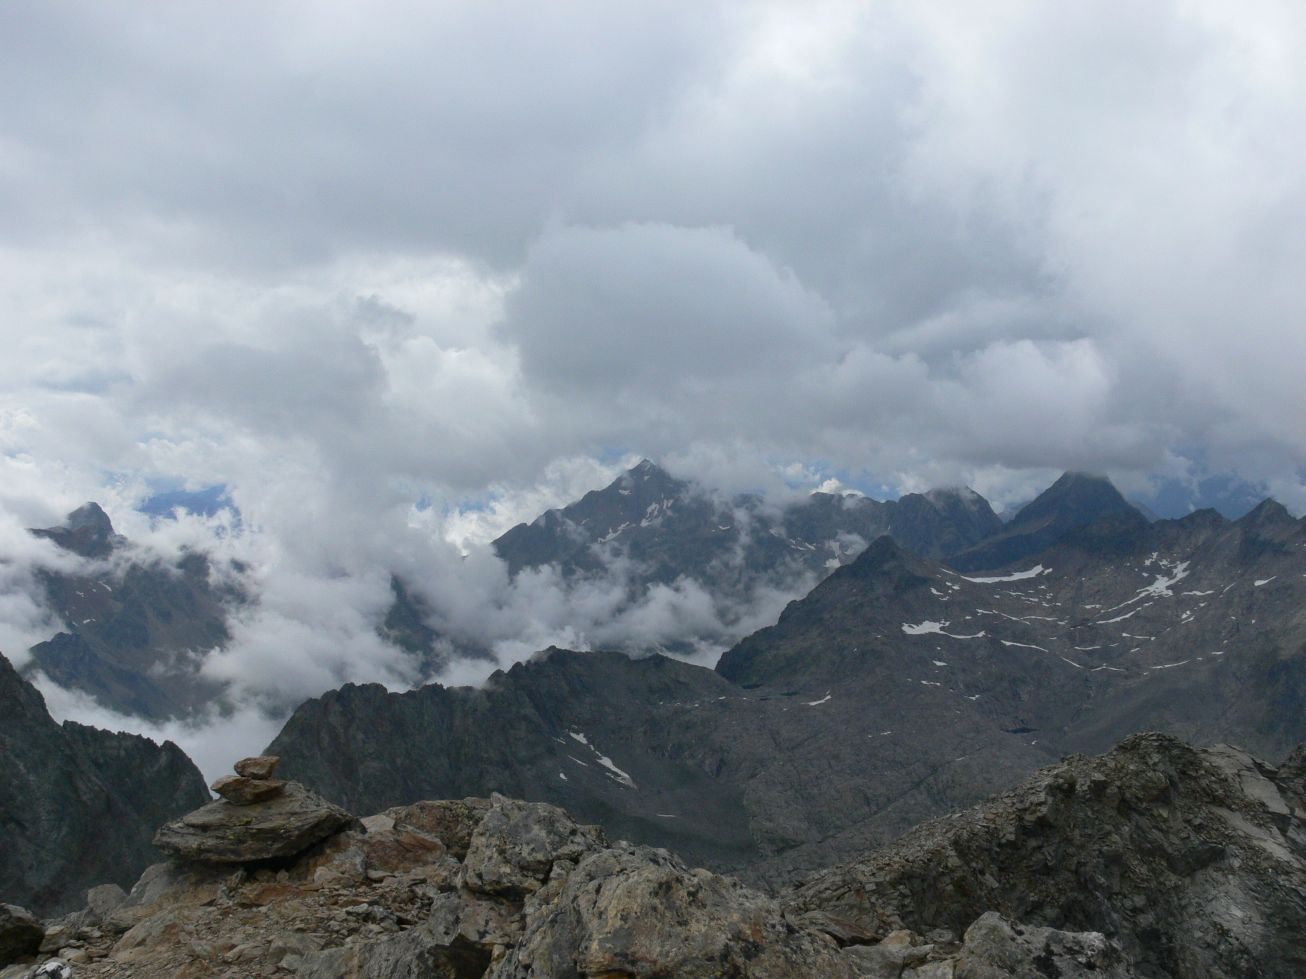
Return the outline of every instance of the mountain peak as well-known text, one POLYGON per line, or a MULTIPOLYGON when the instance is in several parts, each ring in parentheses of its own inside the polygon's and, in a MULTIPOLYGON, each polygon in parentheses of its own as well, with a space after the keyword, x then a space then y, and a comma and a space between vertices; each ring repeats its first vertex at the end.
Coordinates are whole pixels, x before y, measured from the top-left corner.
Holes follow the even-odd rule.
POLYGON ((1296 521, 1285 507, 1274 498, 1267 498, 1236 522, 1241 525, 1254 528, 1264 528, 1294 525, 1296 521))
POLYGON ((1031 502, 1020 510, 1004 530, 954 559, 953 566, 962 571, 998 568, 1038 553, 1074 531, 1103 520, 1111 519, 1121 526, 1114 527, 1113 536, 1128 532, 1131 522, 1147 526, 1147 519, 1124 498, 1107 477, 1069 470, 1031 502))
POLYGON ((51 540, 61 547, 85 557, 106 557, 123 539, 115 533, 109 517, 97 502, 89 502, 68 514, 63 525, 58 527, 34 529, 30 532, 36 536, 51 540))
POLYGON ((1137 513, 1137 508, 1130 504, 1107 477, 1075 471, 1067 471, 1042 493, 1019 511, 1011 523, 1012 527, 1040 525, 1051 519, 1068 521, 1073 525, 1083 525, 1110 514, 1126 512, 1137 513))

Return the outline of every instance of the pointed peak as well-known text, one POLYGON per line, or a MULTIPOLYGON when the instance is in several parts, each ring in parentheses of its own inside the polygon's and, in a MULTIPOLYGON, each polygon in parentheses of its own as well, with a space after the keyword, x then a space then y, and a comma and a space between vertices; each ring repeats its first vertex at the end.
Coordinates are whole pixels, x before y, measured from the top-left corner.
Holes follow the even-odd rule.
POLYGON ((1069 517, 1077 524, 1085 523, 1109 513, 1127 511, 1138 514, 1137 509, 1127 501, 1110 480, 1104 476, 1075 471, 1067 471, 1042 493, 1018 512, 1012 521, 1012 526, 1044 521, 1059 515, 1069 517))
POLYGON ((640 462, 623 474, 623 478, 646 480, 658 478, 663 479, 671 479, 670 474, 664 469, 647 458, 643 458, 640 462))
POLYGON ((123 539, 115 533, 109 517, 97 502, 89 502, 69 513, 62 526, 42 529, 34 529, 30 532, 36 536, 51 540, 61 547, 85 557, 106 557, 123 539))
POLYGON ((1268 497, 1236 522, 1251 526, 1264 526, 1287 525, 1295 524, 1296 521, 1285 507, 1275 499, 1268 497))
POLYGON ((904 549, 887 533, 872 541, 853 561, 834 572, 831 578, 840 577, 867 578, 878 577, 886 573, 900 572, 909 574, 913 578, 928 572, 925 560, 904 549))
POLYGON ((111 521, 107 514, 97 502, 91 501, 74 510, 67 515, 65 522, 65 526, 69 531, 88 530, 105 535, 112 535, 114 531, 111 521))

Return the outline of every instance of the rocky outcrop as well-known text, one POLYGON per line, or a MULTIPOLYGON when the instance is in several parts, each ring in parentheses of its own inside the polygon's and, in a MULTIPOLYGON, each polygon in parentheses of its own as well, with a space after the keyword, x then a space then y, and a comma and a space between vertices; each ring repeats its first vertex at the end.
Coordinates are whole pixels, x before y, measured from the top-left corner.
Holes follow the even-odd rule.
POLYGON ((1160 734, 1134 736, 1101 758, 1076 757, 1043 771, 1021 787, 974 809, 931 822, 862 860, 818 874, 785 901, 795 919, 850 943, 874 942, 901 928, 923 935, 937 929, 957 931, 990 910, 1030 926, 1100 932, 1123 951, 1131 976, 1290 977, 1306 974, 1306 804, 1295 770, 1277 770, 1232 747, 1197 749, 1160 734))
POLYGON ((980 918, 960 941, 942 933, 925 940, 902 930, 871 946, 843 946, 822 929, 797 925, 777 901, 709 871, 689 868, 665 851, 608 841, 597 827, 580 825, 555 806, 495 798, 418 803, 364 819, 280 868, 160 865, 150 869, 127 897, 49 924, 43 955, 0 975, 0 979, 31 979, 39 968, 75 963, 74 979, 140 976, 338 979, 425 979, 429 977, 527 979, 638 976, 866 979, 948 977, 1045 976, 1043 962, 1055 963, 1067 979, 1115 979, 1118 953, 1103 937, 1024 927, 991 914, 980 918))
POLYGON ((0 824, 3 828, 3 858, 0 862, 0 898, 48 915, 80 905, 88 887, 107 882, 130 886, 144 868, 160 858, 150 841, 158 824, 205 802, 209 797, 199 771, 171 741, 160 745, 137 735, 110 733, 70 722, 59 724, 51 718, 39 693, 0 655, 0 756, 5 762, 0 785, 0 824))
MULTIPOLYGON (((1296 977, 1306 973, 1306 804, 1296 767, 1276 770, 1233 748, 1196 749, 1161 735, 1141 735, 1099 758, 1071 758, 978 808, 936 821, 855 863, 831 869, 778 899, 706 870, 691 868, 664 850, 616 842, 553 806, 504 798, 424 802, 366 817, 280 865, 162 865, 151 868, 129 894, 100 894, 99 906, 47 925, 44 957, 76 962, 76 979, 134 976, 418 979, 429 976, 534 979, 538 977, 832 977, 836 979, 1079 979, 1296 977)), ((41 956, 0 979, 30 976, 41 956)))

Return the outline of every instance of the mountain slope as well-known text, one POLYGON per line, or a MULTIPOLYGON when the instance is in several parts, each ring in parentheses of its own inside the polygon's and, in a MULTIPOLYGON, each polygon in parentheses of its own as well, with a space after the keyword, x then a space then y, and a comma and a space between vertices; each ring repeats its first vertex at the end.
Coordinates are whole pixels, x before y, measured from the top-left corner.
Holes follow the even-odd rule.
POLYGON ((52 720, 39 693, 17 675, 7 659, 0 655, 0 758, 4 759, 5 775, 0 781, 0 826, 4 826, 5 858, 0 864, 0 900, 25 906, 44 913, 76 907, 86 888, 109 881, 129 887, 141 870, 158 857, 150 842, 157 824, 208 800, 208 792, 199 771, 172 742, 160 746, 139 736, 106 732, 69 722, 61 725, 52 720))
POLYGON ((708 670, 657 655, 637 660, 618 654, 553 651, 494 676, 484 690, 432 686, 396 695, 375 686, 349 686, 302 705, 267 751, 282 756, 285 771, 346 808, 368 809, 423 797, 497 791, 559 804, 625 838, 662 846, 717 868, 742 870, 779 854, 803 847, 797 866, 815 867, 830 856, 822 842, 857 824, 864 828, 863 839, 888 839, 943 807, 971 803, 1049 759, 1042 750, 1001 732, 978 709, 912 677, 894 677, 894 662, 875 651, 863 671, 833 697, 794 689, 746 691, 708 670), (895 711, 909 701, 914 723, 900 728, 895 711), (917 725, 933 734, 922 744, 917 725))

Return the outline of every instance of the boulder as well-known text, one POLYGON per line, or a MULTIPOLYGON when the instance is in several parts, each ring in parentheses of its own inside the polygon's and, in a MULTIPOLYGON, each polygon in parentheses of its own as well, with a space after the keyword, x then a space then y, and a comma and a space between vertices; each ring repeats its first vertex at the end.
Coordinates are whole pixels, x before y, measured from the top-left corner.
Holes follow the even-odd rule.
POLYGON ((35 954, 38 950, 44 937, 44 928, 40 921, 24 908, 8 904, 0 904, 0 968, 23 956, 35 954))
POLYGON ((275 779, 258 779, 240 776, 224 776, 213 783, 211 789, 233 805, 243 806, 270 799, 281 794, 284 790, 286 783, 275 779))
POLYGON ((607 845, 603 833, 596 827, 579 825, 564 811, 548 804, 523 802, 494 794, 490 808, 472 834, 464 865, 466 885, 474 891, 489 894, 525 894, 537 890, 547 879, 554 862, 560 860, 576 861, 586 853, 607 845))
POLYGON ((270 779, 280 760, 278 756, 270 755, 261 755, 242 759, 234 764, 234 769, 238 775, 246 778, 258 780, 270 779))
POLYGON ((182 860, 204 863, 237 864, 294 856, 355 822, 351 814, 329 803, 299 783, 287 782, 282 793, 271 799, 238 806, 224 800, 215 801, 163 826, 155 836, 155 845, 182 860))

